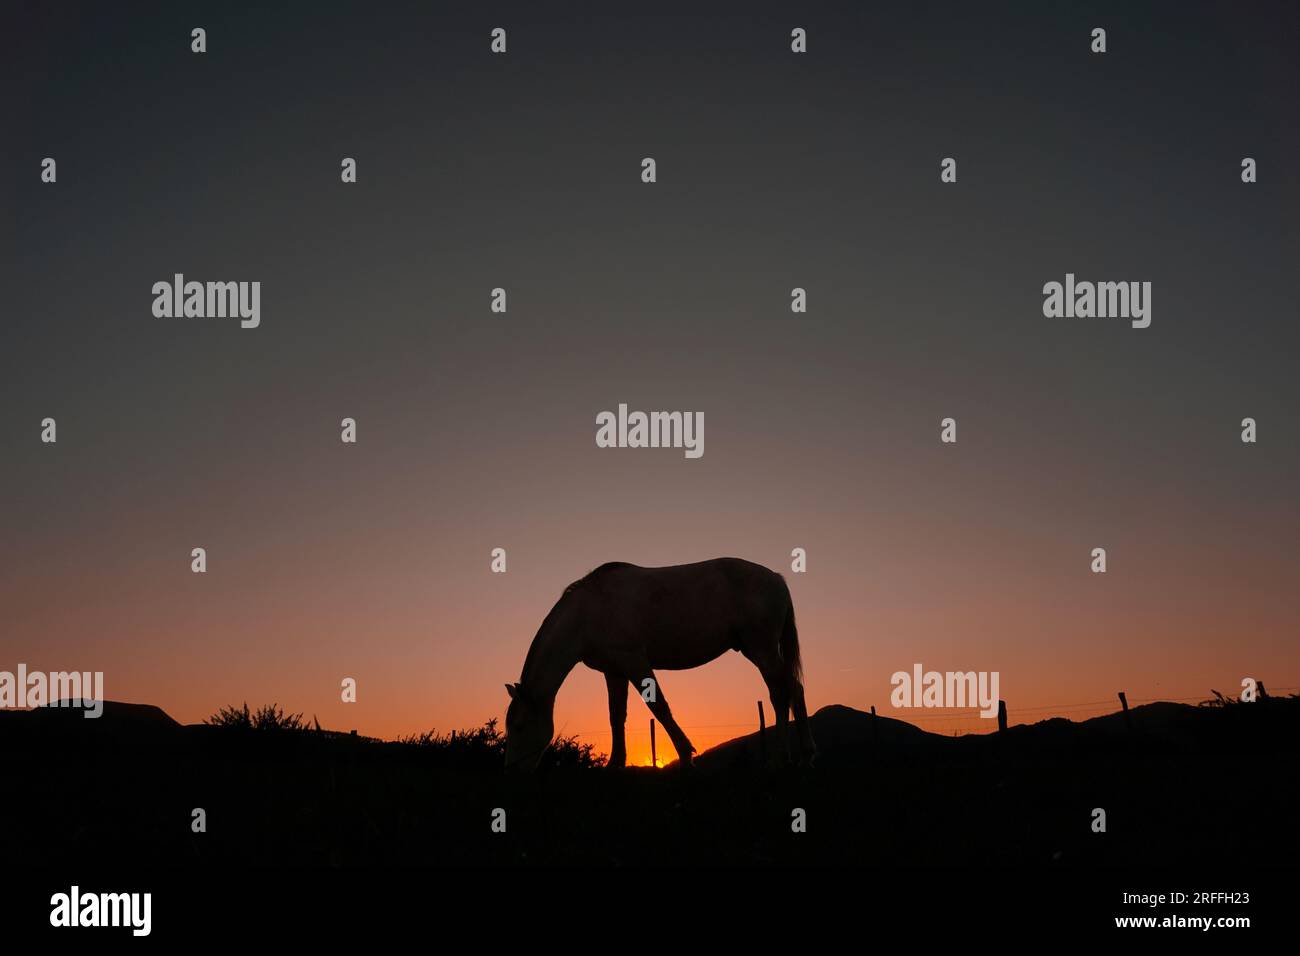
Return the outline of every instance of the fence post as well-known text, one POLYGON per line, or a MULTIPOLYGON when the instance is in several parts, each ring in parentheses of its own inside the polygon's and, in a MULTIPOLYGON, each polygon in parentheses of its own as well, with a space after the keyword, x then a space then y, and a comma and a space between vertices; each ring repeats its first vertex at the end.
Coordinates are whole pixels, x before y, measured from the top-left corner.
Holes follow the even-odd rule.
POLYGON ((1258 690, 1257 701, 1262 701, 1269 698, 1263 681, 1258 681, 1257 684, 1258 690))
POLYGON ((652 766, 657 768, 656 744, 655 723, 655 718, 650 718, 650 738, 652 754, 652 766))
POLYGON ((871 705, 872 727, 873 746, 878 746, 879 738, 879 727, 877 719, 876 707, 871 705))
POLYGON ((1122 708, 1126 730, 1131 732, 1132 728, 1132 719, 1130 715, 1125 692, 1120 691, 1118 695, 1122 708))
POLYGON ((757 701, 759 720, 759 743, 760 757, 765 761, 766 755, 765 717, 762 699, 757 701))
POLYGON ((997 720, 998 720, 998 732, 1004 732, 1007 728, 1007 710, 1005 700, 999 700, 997 720))

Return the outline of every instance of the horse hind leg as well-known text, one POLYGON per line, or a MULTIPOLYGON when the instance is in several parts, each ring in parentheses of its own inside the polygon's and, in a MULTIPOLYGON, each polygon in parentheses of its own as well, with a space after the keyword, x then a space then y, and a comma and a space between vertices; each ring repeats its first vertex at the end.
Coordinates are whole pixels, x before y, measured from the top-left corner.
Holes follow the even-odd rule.
POLYGON ((785 763, 789 763, 791 759, 789 725, 790 697, 787 684, 779 675, 771 681, 767 682, 775 716, 775 729, 779 755, 785 763))
POLYGON ((815 763, 816 748, 808 718, 803 685, 797 678, 790 677, 790 693, 799 745, 799 755, 800 763, 811 766, 815 763))
POLYGON ((788 605, 777 641, 780 676, 792 705, 798 738, 799 761, 801 765, 813 766, 816 750, 809 723, 802 679, 798 638, 792 606, 788 605))
POLYGON ((770 653, 741 650, 745 657, 751 661, 759 671, 767 687, 772 705, 775 724, 775 738, 778 742, 777 749, 778 758, 787 763, 791 760, 789 733, 789 715, 791 707, 790 681, 785 673, 779 655, 774 652, 770 653))

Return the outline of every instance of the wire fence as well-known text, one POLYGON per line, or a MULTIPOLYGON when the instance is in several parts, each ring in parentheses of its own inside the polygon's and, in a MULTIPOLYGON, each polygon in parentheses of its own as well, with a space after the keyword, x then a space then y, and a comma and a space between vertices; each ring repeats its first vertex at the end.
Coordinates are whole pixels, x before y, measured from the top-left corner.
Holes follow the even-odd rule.
MULTIPOLYGON (((983 717, 979 708, 944 709, 943 713, 912 713, 919 708, 890 708, 891 712, 879 715, 915 724, 936 733, 954 732, 964 725, 990 732, 997 729, 996 717, 983 717)), ((1058 704, 1049 704, 1023 708, 1008 708, 1008 725, 1030 723, 1059 716, 1073 720, 1091 718, 1121 711, 1117 696, 1106 700, 1058 704), (1029 715, 1031 720, 1015 719, 1029 715)), ((698 724, 682 724, 685 731, 734 731, 733 736, 741 736, 758 730, 757 720, 741 722, 698 724)), ((1162 702, 1199 704, 1215 700, 1211 695, 1203 694, 1190 697, 1172 697, 1128 698, 1129 706, 1162 702)), ((576 730, 560 729, 561 735, 588 738, 611 738, 613 731, 606 727, 598 730, 576 730)), ((649 739, 648 723, 643 731, 630 725, 626 731, 627 738, 649 739)), ((1269 687, 1270 695, 1300 691, 1300 686, 1269 687)))

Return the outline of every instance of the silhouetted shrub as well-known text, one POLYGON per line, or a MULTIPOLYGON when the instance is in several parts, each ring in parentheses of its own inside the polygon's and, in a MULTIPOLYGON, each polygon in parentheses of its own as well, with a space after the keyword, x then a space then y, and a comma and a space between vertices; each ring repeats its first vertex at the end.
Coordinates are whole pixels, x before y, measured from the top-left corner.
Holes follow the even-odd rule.
POLYGON ((542 761, 543 765, 566 768, 588 769, 603 766, 607 759, 605 754, 596 754, 592 744, 579 742, 575 736, 565 737, 561 736, 554 739, 551 747, 545 754, 542 761))
POLYGON ((289 731, 304 731, 312 729, 302 718, 302 714, 286 714, 275 704, 264 706, 252 713, 245 701, 243 708, 223 707, 215 714, 205 720, 206 724, 229 728, 268 731, 284 730, 289 731))
POLYGON ((439 734, 434 730, 398 738, 398 743, 414 747, 434 756, 438 764, 466 769, 499 768, 504 762, 504 736, 497 727, 497 721, 494 717, 480 727, 469 730, 454 730, 446 734, 439 734))

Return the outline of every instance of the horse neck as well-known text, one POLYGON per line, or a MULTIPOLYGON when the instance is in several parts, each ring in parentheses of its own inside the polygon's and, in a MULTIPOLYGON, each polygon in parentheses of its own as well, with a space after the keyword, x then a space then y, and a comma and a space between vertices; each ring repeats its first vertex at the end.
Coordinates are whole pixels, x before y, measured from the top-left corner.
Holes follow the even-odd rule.
POLYGON ((561 613, 550 616, 536 635, 528 653, 520 680, 524 687, 539 701, 548 705, 553 703, 561 685, 580 660, 578 632, 566 619, 568 615, 561 613))

